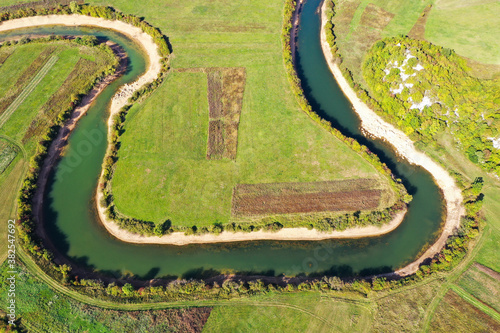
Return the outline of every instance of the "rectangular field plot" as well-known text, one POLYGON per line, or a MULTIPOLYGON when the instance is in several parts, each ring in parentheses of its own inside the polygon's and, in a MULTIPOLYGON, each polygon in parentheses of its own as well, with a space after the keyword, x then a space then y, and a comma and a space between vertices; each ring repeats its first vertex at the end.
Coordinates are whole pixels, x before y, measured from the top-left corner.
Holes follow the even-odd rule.
POLYGON ((463 299, 453 291, 449 290, 437 308, 432 318, 429 331, 434 332, 496 332, 500 331, 500 323, 463 299))
POLYGON ((458 285, 484 303, 493 308, 500 313, 500 280, 484 272, 485 267, 478 264, 471 266, 468 270, 464 272, 457 282, 458 285))
POLYGON ((50 45, 41 52, 21 74, 19 78, 16 81, 12 89, 6 91, 5 95, 0 100, 0 118, 5 118, 5 122, 14 110, 18 107, 39 83, 38 79, 43 79, 43 78, 54 64, 57 59, 52 56, 57 47, 53 45, 50 45), (9 112, 9 109, 13 111, 9 112))
POLYGON ((249 184, 239 184, 233 189, 232 210, 232 216, 238 216, 281 214, 323 212, 369 210, 376 209, 379 204, 382 191, 376 188, 377 182, 370 179, 358 179, 354 180, 293 183, 249 184))
POLYGON ((90 83, 86 82, 88 78, 98 71, 99 66, 96 62, 82 58, 80 58, 77 62, 73 69, 59 88, 47 101, 41 108, 35 118, 33 119, 22 140, 23 144, 27 142, 34 136, 40 135, 45 128, 52 122, 55 117, 67 108, 67 104, 71 102, 71 96, 74 90, 74 87, 81 87, 90 83))
POLYGON ((245 68, 208 68, 203 70, 207 72, 207 94, 209 105, 209 132, 207 144, 207 159, 219 159, 223 158, 232 159, 236 158, 237 147, 238 129, 243 100, 243 95, 245 87, 246 75, 245 68))

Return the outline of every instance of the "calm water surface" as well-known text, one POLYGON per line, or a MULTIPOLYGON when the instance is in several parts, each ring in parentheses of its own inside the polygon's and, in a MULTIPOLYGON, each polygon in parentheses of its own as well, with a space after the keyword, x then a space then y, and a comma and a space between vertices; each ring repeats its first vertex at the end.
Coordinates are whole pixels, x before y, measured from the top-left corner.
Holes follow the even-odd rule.
POLYGON ((322 0, 308 0, 304 5, 298 39, 297 68, 303 82, 307 97, 315 109, 326 119, 330 121, 346 135, 354 137, 378 154, 405 183, 414 197, 405 220, 400 227, 390 234, 380 237, 355 240, 336 240, 313 242, 280 242, 260 241, 240 243, 184 246, 136 245, 124 243, 110 236, 99 223, 95 215, 93 197, 106 147, 106 133, 107 107, 112 96, 118 87, 127 82, 132 82, 145 71, 146 65, 144 57, 137 46, 121 35, 110 31, 87 28, 54 27, 50 28, 26 29, 12 33, 7 36, 23 33, 44 34, 91 34, 117 42, 126 50, 130 58, 129 68, 125 75, 105 89, 71 135, 68 151, 54 171, 45 195, 45 216, 49 235, 59 251, 75 262, 117 276, 131 273, 143 278, 167 276, 200 277, 225 272, 237 272, 276 275, 284 274, 291 275, 320 273, 347 274, 353 272, 365 274, 375 271, 395 269, 412 261, 426 244, 436 239, 442 218, 442 198, 430 175, 422 169, 411 166, 397 158, 392 150, 381 142, 369 140, 363 137, 359 129, 359 120, 333 78, 323 57, 319 41, 320 19, 316 11, 322 0))

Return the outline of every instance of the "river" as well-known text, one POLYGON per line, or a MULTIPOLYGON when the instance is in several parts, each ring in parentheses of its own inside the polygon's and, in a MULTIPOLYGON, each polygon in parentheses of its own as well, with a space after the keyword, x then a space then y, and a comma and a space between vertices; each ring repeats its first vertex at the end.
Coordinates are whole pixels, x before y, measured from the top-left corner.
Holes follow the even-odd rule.
POLYGON ((353 273, 368 274, 375 272, 385 272, 399 268, 414 260, 424 247, 437 239, 443 215, 443 199, 430 174, 421 168, 410 165, 399 159, 391 148, 382 142, 365 138, 359 128, 360 122, 329 70, 320 47, 320 16, 316 11, 322 0, 307 0, 303 7, 298 35, 296 60, 298 73, 302 80, 306 96, 315 110, 346 135, 353 137, 378 154, 397 176, 401 178, 414 198, 403 223, 395 231, 380 237, 360 239, 299 242, 295 241, 263 241, 217 244, 177 246, 132 244, 121 242, 108 234, 97 219, 93 198, 106 146, 106 136, 107 107, 112 96, 121 85, 133 81, 145 71, 146 64, 144 56, 135 44, 122 35, 111 31, 91 28, 49 27, 25 29, 8 34, 1 34, 0 38, 21 34, 90 34, 113 41, 121 45, 129 55, 130 62, 126 74, 107 87, 79 123, 70 138, 67 152, 56 167, 49 180, 45 195, 44 217, 46 222, 47 233, 59 252, 75 263, 118 277, 129 274, 145 279, 161 277, 207 277, 221 273, 261 274, 272 275, 328 274, 349 275, 353 273), (93 149, 81 149, 90 142, 93 149))

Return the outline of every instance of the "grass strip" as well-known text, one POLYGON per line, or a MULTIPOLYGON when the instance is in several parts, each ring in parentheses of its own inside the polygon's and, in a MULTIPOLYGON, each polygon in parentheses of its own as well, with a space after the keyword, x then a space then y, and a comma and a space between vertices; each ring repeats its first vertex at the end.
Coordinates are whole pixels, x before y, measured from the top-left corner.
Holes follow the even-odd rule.
POLYGON ((500 322, 500 313, 499 313, 490 307, 484 304, 473 296, 460 287, 456 285, 451 285, 450 288, 451 289, 457 293, 461 298, 465 300, 469 303, 482 311, 499 322, 500 322))
POLYGON ((9 118, 32 92, 55 64, 59 58, 56 56, 52 56, 42 68, 24 89, 21 93, 9 106, 6 110, 0 117, 0 127, 2 127, 9 118))

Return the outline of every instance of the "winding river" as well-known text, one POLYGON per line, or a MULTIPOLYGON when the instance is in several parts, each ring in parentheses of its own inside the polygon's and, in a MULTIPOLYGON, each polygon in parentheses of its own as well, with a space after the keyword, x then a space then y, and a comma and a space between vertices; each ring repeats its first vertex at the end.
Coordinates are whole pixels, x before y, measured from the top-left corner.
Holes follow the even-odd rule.
POLYGON ((147 64, 144 56, 138 46, 121 34, 107 30, 84 27, 51 27, 31 28, 0 34, 0 39, 23 34, 90 34, 117 42, 128 54, 130 60, 126 74, 110 85, 104 90, 71 135, 66 153, 51 175, 45 194, 45 211, 46 231, 57 250, 75 263, 118 277, 129 274, 146 279, 161 277, 206 277, 220 273, 242 273, 276 275, 323 274, 340 274, 386 272, 402 267, 415 259, 428 245, 437 239, 443 217, 443 200, 440 192, 429 173, 398 158, 392 148, 380 141, 367 139, 361 133, 359 120, 331 74, 322 52, 320 44, 320 17, 316 11, 322 0, 307 0, 303 6, 298 36, 296 60, 298 73, 302 80, 306 95, 314 109, 348 136, 354 137, 379 155, 397 176, 401 178, 414 198, 403 222, 395 231, 383 236, 363 239, 314 241, 264 241, 180 246, 130 244, 122 242, 109 235, 97 218, 93 199, 103 157, 106 149, 107 111, 111 98, 121 85, 132 82, 144 72, 147 64), (81 150, 82 142, 91 143, 92 149, 81 150))

